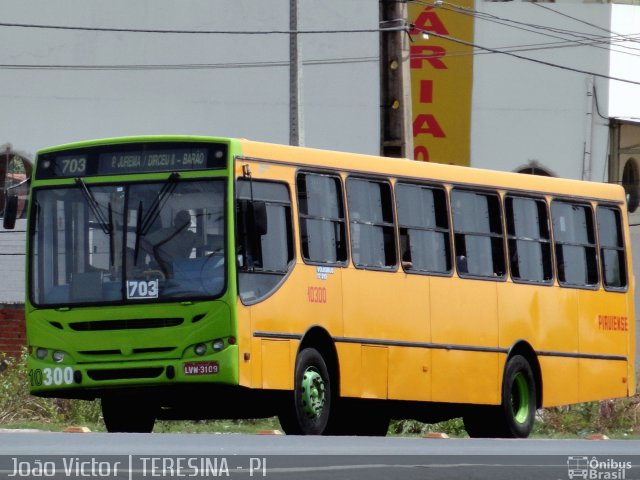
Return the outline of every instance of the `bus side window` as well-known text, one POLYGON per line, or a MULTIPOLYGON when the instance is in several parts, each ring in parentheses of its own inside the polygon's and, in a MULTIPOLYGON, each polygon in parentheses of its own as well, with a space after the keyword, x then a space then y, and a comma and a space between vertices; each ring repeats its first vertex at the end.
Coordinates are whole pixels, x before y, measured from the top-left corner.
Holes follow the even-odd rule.
POLYGON ((378 269, 393 269, 397 263, 396 247, 391 186, 389 182, 350 177, 347 180, 347 190, 351 245, 353 262, 356 267, 378 269))
POLYGON ((558 280, 561 285, 580 287, 595 287, 598 283, 597 251, 592 209, 590 205, 557 200, 553 200, 551 207, 556 256, 558 267, 558 280))
POLYGON ((297 192, 300 222, 301 248, 303 258, 307 261, 312 262, 344 265, 347 259, 346 236, 346 224, 344 212, 342 189, 340 178, 336 176, 303 172, 297 176, 297 192))
POLYGON ((268 296, 281 282, 293 264, 293 243, 291 215, 291 202, 286 184, 274 182, 237 180, 237 201, 238 218, 237 239, 238 265, 238 280, 241 299, 245 302, 256 302, 268 296), (264 211, 260 218, 266 213, 266 227, 252 228, 253 232, 246 231, 249 223, 242 218, 253 210, 249 207, 252 201, 264 211), (249 238, 252 234, 256 238, 249 238))
POLYGON ((447 211, 446 194, 444 189, 418 185, 398 183, 395 190, 398 215, 402 264, 405 270, 412 272, 447 274, 452 270, 449 223, 447 211))
POLYGON ((494 193, 475 192, 466 190, 454 189, 451 194, 451 205, 453 216, 454 237, 456 256, 456 266, 460 276, 503 278, 506 274, 499 196, 494 193))
POLYGON ((599 236, 601 264, 604 286, 609 289, 625 289, 627 285, 626 261, 625 254, 620 211, 615 207, 597 206, 597 212, 598 232, 599 236))
POLYGON ((511 274, 514 281, 519 282, 531 282, 551 284, 553 279, 550 232, 546 202, 542 199, 523 197, 508 195, 505 200, 508 244, 511 274))

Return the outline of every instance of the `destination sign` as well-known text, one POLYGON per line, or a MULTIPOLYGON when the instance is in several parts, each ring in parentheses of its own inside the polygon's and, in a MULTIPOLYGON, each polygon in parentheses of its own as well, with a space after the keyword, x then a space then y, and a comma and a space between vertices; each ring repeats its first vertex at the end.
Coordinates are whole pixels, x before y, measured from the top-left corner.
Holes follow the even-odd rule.
POLYGON ((208 150, 203 148, 160 150, 140 152, 133 152, 127 151, 101 154, 98 158, 98 170, 99 174, 112 174, 142 172, 148 172, 160 170, 186 170, 203 169, 207 168, 207 164, 208 150))
POLYGON ((154 143, 138 143, 90 147, 38 155, 36 173, 38 178, 70 178, 101 175, 162 172, 187 171, 226 168, 228 145, 215 143, 156 142, 154 143))

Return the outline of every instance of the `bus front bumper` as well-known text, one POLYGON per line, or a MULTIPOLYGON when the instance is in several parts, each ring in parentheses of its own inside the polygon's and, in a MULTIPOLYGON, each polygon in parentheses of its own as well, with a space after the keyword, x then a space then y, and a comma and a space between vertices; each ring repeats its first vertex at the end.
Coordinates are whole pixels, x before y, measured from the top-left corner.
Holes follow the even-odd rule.
POLYGON ((238 385, 238 345, 229 345, 222 351, 192 358, 131 361, 122 361, 116 360, 107 362, 75 364, 71 363, 55 363, 49 359, 39 360, 33 354, 29 356, 27 373, 31 393, 38 396, 66 398, 95 398, 103 395, 103 393, 120 389, 138 389, 148 387, 169 387, 175 385, 238 385))

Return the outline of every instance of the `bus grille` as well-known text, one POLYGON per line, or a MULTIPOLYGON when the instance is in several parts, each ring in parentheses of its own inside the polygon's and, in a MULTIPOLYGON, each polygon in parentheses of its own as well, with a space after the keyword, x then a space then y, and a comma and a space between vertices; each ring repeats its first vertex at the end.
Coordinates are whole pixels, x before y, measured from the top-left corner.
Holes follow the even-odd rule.
POLYGON ((180 325, 185 321, 181 318, 152 318, 148 319, 138 319, 116 320, 96 321, 74 322, 69 324, 70 328, 76 331, 97 331, 120 330, 143 329, 159 328, 172 327, 180 325))
POLYGON ((158 378, 164 371, 164 367, 155 367, 153 368, 142 368, 120 369, 92 370, 87 371, 88 376, 93 380, 99 381, 128 379, 149 378, 158 378))
MULTIPOLYGON (((134 355, 138 354, 157 353, 165 353, 174 351, 177 347, 152 347, 150 348, 135 348, 131 351, 134 355)), ((80 354, 85 355, 92 356, 115 355, 120 355, 122 354, 121 350, 115 349, 110 349, 108 350, 93 350, 79 351, 80 354)))

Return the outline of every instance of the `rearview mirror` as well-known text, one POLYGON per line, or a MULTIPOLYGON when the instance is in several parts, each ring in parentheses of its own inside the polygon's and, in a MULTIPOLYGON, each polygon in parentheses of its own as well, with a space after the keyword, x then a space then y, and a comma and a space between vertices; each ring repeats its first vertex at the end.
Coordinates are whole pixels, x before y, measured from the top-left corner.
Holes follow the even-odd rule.
POLYGON ((18 204, 18 196, 13 194, 6 196, 3 223, 3 228, 7 230, 11 230, 15 228, 15 224, 17 216, 18 204))
POLYGON ((260 236, 266 235, 268 230, 268 223, 266 203, 263 201, 253 201, 250 205, 252 206, 253 214, 252 223, 253 221, 253 231, 255 235, 260 236))

